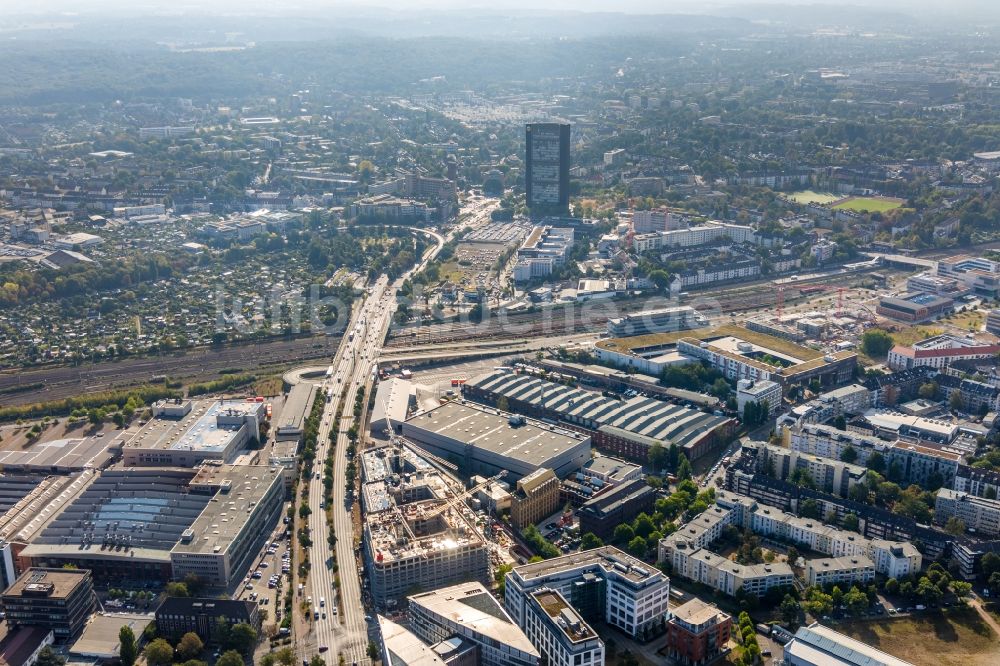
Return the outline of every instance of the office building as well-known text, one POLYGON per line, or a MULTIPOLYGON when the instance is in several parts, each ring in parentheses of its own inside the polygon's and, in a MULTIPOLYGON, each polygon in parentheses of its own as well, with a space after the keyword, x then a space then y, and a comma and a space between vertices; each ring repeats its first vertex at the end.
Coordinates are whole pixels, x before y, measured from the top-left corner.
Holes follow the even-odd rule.
POLYGON ((480 666, 539 666, 543 663, 535 643, 518 627, 491 593, 481 583, 471 582, 407 596, 410 630, 426 644, 433 645, 456 638, 473 646, 476 654, 474 663, 480 666))
POLYGON ((522 282, 537 278, 548 276, 554 269, 563 266, 573 245, 575 236, 574 230, 570 228, 558 228, 547 226, 535 226, 517 252, 517 261, 513 270, 513 277, 516 282, 522 282))
POLYGON ((782 401, 783 391, 781 385, 775 382, 767 380, 756 381, 749 379, 740 379, 737 384, 737 399, 738 411, 742 417, 748 403, 754 403, 761 407, 766 405, 768 418, 772 418, 780 412, 783 406, 782 401))
POLYGON ((938 260, 937 265, 937 275, 954 278, 962 282, 977 295, 993 298, 997 298, 1000 293, 1000 262, 981 257, 961 256, 957 256, 938 260))
POLYGON ((433 645, 426 644, 417 635, 406 628, 378 614, 379 636, 381 637, 382 657, 385 666, 477 666, 475 647, 466 644, 459 639, 433 645), (446 662, 437 649, 440 645, 450 647, 455 643, 471 653, 466 660, 446 662))
POLYGON ((985 324, 986 331, 995 335, 1000 335, 1000 309, 990 309, 988 312, 985 324))
POLYGON ((417 414, 402 424, 402 435, 418 443, 431 453, 452 461, 470 473, 492 476, 505 469, 508 473, 507 482, 513 482, 542 467, 550 469, 560 478, 564 478, 583 465, 590 456, 590 438, 580 433, 515 416, 468 402, 450 401, 430 410, 417 414))
POLYGON ((576 610, 572 608, 558 590, 542 588, 528 593, 523 624, 525 633, 542 655, 543 663, 553 666, 604 666, 604 643, 576 610))
POLYGON ((798 345, 783 339, 734 325, 724 326, 679 337, 668 333, 634 337, 603 339, 595 344, 594 353, 599 360, 621 368, 632 368, 641 373, 659 377, 668 367, 704 361, 721 372, 730 380, 749 379, 754 381, 769 380, 781 384, 784 391, 795 385, 805 386, 817 380, 823 388, 845 384, 853 378, 858 356, 849 350, 827 353, 798 345))
POLYGON ((621 317, 609 319, 607 325, 608 334, 613 337, 623 337, 645 335, 652 333, 657 333, 700 328, 708 325, 708 321, 695 310, 689 306, 677 306, 662 309, 645 311, 627 314, 621 317))
POLYGON ((550 469, 540 468, 516 481, 516 489, 511 495, 511 525, 520 531, 529 525, 539 523, 557 511, 560 507, 560 480, 550 469))
POLYGON ((609 540, 616 526, 631 522, 633 518, 643 511, 651 514, 656 496, 656 490, 647 484, 645 479, 636 479, 618 485, 585 502, 577 511, 580 522, 580 534, 592 533, 604 540, 609 540))
POLYGON ((205 508, 184 532, 169 554, 174 578, 181 579, 189 573, 210 585, 225 587, 241 579, 250 568, 261 547, 280 518, 285 494, 283 468, 264 466, 240 466, 205 463, 188 486, 190 493, 206 495, 211 498, 205 508))
POLYGON ((622 630, 633 637, 640 636, 644 630, 659 625, 663 616, 668 612, 669 592, 669 579, 657 569, 613 547, 607 546, 519 566, 506 575, 504 607, 517 624, 524 629, 529 593, 545 588, 556 590, 587 622, 603 621, 622 630))
POLYGON ((596 455, 591 459, 576 473, 576 481, 587 481, 593 484, 596 480, 601 485, 617 485, 625 482, 643 478, 642 467, 611 456, 596 455))
POLYGON ((941 488, 938 492, 935 503, 935 521, 944 525, 950 518, 954 517, 962 521, 967 529, 987 537, 994 537, 1000 535, 1000 500, 985 498, 945 488, 941 488))
POLYGON ((818 558, 808 560, 806 564, 806 582, 810 585, 816 585, 823 586, 836 584, 845 589, 852 585, 866 585, 874 580, 875 572, 875 566, 872 560, 865 556, 859 556, 850 557, 818 558))
POLYGON ((231 626, 237 624, 248 624, 259 632, 262 622, 257 602, 250 601, 220 598, 180 597, 167 597, 155 612, 155 616, 157 633, 173 641, 180 639, 185 633, 194 632, 207 644, 215 642, 218 638, 215 634, 221 617, 231 626))
POLYGON ((815 622, 807 627, 801 627, 784 647, 784 665, 789 666, 914 666, 910 663, 892 656, 857 640, 815 622))
POLYGON ((697 598, 694 598, 678 607, 674 608, 667 623, 667 655, 676 663, 685 666, 700 666, 713 660, 725 650, 729 641, 732 628, 732 617, 716 607, 697 598))
POLYGON ((12 629, 23 627, 44 627, 53 631, 56 642, 67 642, 75 638, 82 630, 88 618, 97 605, 91 573, 86 570, 56 569, 30 567, 2 594, 2 604, 6 614, 7 626, 12 629))
POLYGON ((122 446, 124 466, 179 467, 193 467, 207 460, 228 462, 251 441, 260 441, 260 426, 265 418, 266 409, 263 402, 231 400, 220 401, 160 400, 152 405, 152 418, 137 429, 127 431, 129 436, 122 446))
POLYGON ((535 212, 564 212, 569 208, 570 125, 553 123, 534 123, 526 125, 526 182, 526 201, 528 208, 535 212))

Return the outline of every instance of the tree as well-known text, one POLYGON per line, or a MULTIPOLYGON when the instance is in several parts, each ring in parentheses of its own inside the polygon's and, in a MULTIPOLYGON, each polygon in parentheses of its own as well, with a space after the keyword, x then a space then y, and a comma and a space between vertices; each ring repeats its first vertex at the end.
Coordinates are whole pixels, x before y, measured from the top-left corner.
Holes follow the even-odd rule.
POLYGON ((944 527, 945 531, 953 536, 960 536, 966 532, 966 525, 961 519, 956 516, 951 516, 946 522, 944 527))
POLYGON ((580 546, 581 550, 588 550, 600 547, 604 545, 604 542, 590 531, 582 536, 580 546))
POLYGON ((509 399, 505 396, 500 396, 496 402, 496 408, 503 412, 509 412, 509 399))
POLYGON ((847 607, 848 612, 855 617, 863 613, 868 606, 869 601, 867 595, 857 587, 853 586, 844 596, 843 600, 847 607))
POLYGON ((953 581, 951 584, 951 588, 957 599, 962 603, 971 592, 972 584, 965 581, 953 581))
POLYGON ((291 647, 287 646, 278 650, 275 654, 278 663, 284 666, 292 666, 295 662, 295 655, 294 651, 291 647))
POLYGON ((983 555, 981 559, 981 568, 984 576, 988 577, 992 574, 1000 571, 1000 555, 990 552, 983 555))
POLYGON ((894 343, 893 339, 886 331, 876 328, 870 328, 863 334, 862 338, 861 347, 865 354, 872 357, 878 357, 885 356, 892 347, 894 343))
POLYGON ((803 501, 800 507, 800 516, 805 518, 820 519, 820 509, 817 501, 810 498, 803 501))
POLYGON ((35 662, 36 665, 45 666, 63 666, 66 662, 66 658, 59 656, 49 646, 45 646, 39 653, 38 657, 35 662))
POLYGON ((667 461, 667 450, 658 442, 654 442, 650 448, 648 454, 648 460, 655 473, 656 472, 662 470, 667 461))
POLYGON ((228 650, 222 654, 220 658, 216 662, 216 666, 246 666, 241 654, 235 650, 228 650))
POLYGON ((628 552, 638 558, 643 558, 647 555, 648 546, 647 541, 641 536, 636 536, 628 543, 628 552))
POLYGON ((166 586, 165 591, 168 597, 189 597, 190 595, 189 591, 185 583, 181 582, 169 582, 166 586))
POLYGON ((165 666, 172 663, 174 655, 174 649, 165 639, 159 638, 146 645, 144 653, 147 663, 151 666, 165 666))
POLYGON ((119 657, 122 666, 133 666, 138 655, 138 648, 136 638, 131 627, 127 625, 123 625, 119 632, 119 642, 120 644, 119 657))
POLYGON ((885 471, 885 458, 880 452, 874 451, 869 456, 866 464, 867 468, 883 475, 885 471))
MULTIPOLYGON (((847 426, 846 418, 842 415, 838 415, 834 420, 833 424, 836 429, 843 431, 845 431, 847 426)), ((854 462, 854 460, 846 461, 844 462, 854 462)), ((853 447, 847 446, 850 448, 853 450, 853 447)), ((855 452, 855 460, 856 458, 856 450, 855 452)))
POLYGON ((842 525, 844 529, 857 532, 859 531, 859 520, 857 515, 853 513, 846 513, 842 521, 842 525))
POLYGON ((858 457, 857 451, 852 445, 847 445, 843 450, 840 457, 841 461, 846 463, 851 464, 855 463, 858 457))
POLYGON ((181 638, 177 645, 177 651, 183 659, 191 659, 197 656, 204 648, 204 644, 200 637, 195 632, 187 632, 181 638))
POLYGON ((787 625, 793 627, 797 624, 801 609, 799 602, 794 599, 791 595, 786 594, 780 605, 780 610, 783 622, 787 625))
POLYGON ((275 666, 277 663, 277 659, 275 653, 269 653, 264 655, 261 659, 259 663, 260 666, 275 666))
POLYGON ((640 536, 645 539, 655 530, 655 526, 649 515, 642 511, 635 519, 633 523, 633 530, 636 536, 640 536))
POLYGON ((921 385, 918 390, 918 397, 929 400, 936 400, 938 396, 939 386, 936 382, 930 381, 921 385))
POLYGON ((681 481, 691 479, 693 475, 691 465, 686 455, 681 452, 676 474, 677 478, 681 481))
POLYGON ((667 453, 667 460, 666 464, 667 468, 671 473, 675 473, 679 465, 681 452, 677 444, 672 442, 668 448, 667 453))
POLYGON ((320 655, 314 655, 309 662, 309 666, 326 666, 326 663, 320 655))
POLYGON ((252 626, 245 622, 241 622, 232 626, 227 647, 235 650, 242 654, 248 653, 257 642, 258 634, 256 630, 252 626))
POLYGON ((890 578, 885 581, 884 587, 885 593, 891 595, 895 595, 899 593, 900 588, 900 584, 896 578, 890 578))
POLYGON ((949 408, 954 411, 962 411, 964 408, 964 401, 960 392, 961 391, 952 391, 949 397, 949 408))
POLYGON ((799 559, 800 555, 799 551, 793 546, 789 546, 787 550, 787 560, 790 565, 794 565, 797 560, 799 559))
POLYGON ((631 526, 627 524, 618 524, 615 528, 613 535, 613 541, 618 544, 623 545, 628 544, 635 536, 634 532, 631 526))

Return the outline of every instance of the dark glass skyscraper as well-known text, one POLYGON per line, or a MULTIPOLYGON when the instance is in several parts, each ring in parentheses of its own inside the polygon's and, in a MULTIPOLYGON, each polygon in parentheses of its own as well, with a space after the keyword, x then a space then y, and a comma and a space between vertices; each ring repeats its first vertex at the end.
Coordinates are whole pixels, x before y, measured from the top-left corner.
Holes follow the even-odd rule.
POLYGON ((527 204, 533 213, 563 213, 568 211, 569 193, 570 125, 554 123, 534 123, 526 125, 526 186, 527 204))

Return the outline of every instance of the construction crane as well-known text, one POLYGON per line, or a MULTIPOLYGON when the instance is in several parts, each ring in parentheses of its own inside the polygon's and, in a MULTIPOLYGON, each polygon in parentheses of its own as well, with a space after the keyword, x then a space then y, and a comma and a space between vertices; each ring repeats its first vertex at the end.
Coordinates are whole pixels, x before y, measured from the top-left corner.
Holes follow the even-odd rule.
POLYGON ((499 473, 472 487, 457 495, 443 504, 424 514, 423 519, 426 520, 432 519, 448 510, 489 485, 507 475, 507 470, 501 470, 499 473))
POLYGON ((454 472, 458 470, 458 466, 438 456, 427 451, 410 441, 404 439, 394 432, 387 406, 383 398, 382 404, 386 422, 386 426, 385 431, 392 445, 401 447, 405 446, 413 450, 423 457, 454 472))

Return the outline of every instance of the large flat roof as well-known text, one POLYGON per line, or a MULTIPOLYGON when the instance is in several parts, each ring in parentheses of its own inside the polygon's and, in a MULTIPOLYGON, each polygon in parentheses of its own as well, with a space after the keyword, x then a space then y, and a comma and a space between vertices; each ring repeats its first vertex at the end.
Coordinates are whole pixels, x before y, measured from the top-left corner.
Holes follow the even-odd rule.
POLYGON ((513 570, 520 578, 526 581, 540 578, 544 579, 564 571, 594 567, 598 567, 607 572, 613 572, 635 583, 643 583, 650 580, 667 578, 654 566, 646 563, 612 546, 604 546, 596 548, 519 566, 513 570))
POLYGON ((283 484, 283 468, 279 466, 245 466, 204 464, 190 484, 193 488, 202 487, 211 491, 218 488, 196 519, 189 528, 193 534, 190 542, 184 538, 173 547, 172 552, 181 553, 196 553, 225 552, 245 526, 247 518, 255 507, 259 505, 274 483, 283 484))
POLYGON ((119 633, 122 627, 127 626, 131 628, 136 637, 140 637, 145 629, 155 620, 154 614, 101 614, 92 615, 80 636, 70 649, 70 654, 105 659, 113 659, 118 657, 120 648, 119 633))
POLYGON ((587 438, 579 433, 530 421, 516 427, 510 423, 510 415, 501 412, 460 401, 452 401, 408 419, 407 424, 475 447, 498 455, 514 459, 539 467, 544 466, 553 458, 577 446, 587 438))
POLYGON ((35 444, 24 450, 0 450, 0 468, 8 471, 19 470, 28 472, 35 471, 51 472, 56 468, 66 471, 78 471, 84 469, 99 469, 105 467, 111 460, 113 455, 109 450, 110 438, 86 437, 82 438, 64 438, 35 444))
POLYGON ((408 601, 411 609, 416 606, 464 627, 475 633, 494 640, 501 645, 509 646, 519 651, 535 655, 539 654, 537 650, 489 591, 479 582, 470 582, 440 589, 430 592, 409 596, 408 601))
POLYGON ((3 592, 3 597, 19 597, 23 595, 26 589, 30 592, 32 588, 52 586, 47 596, 54 599, 66 598, 90 576, 90 572, 85 570, 79 570, 44 568, 31 567, 21 574, 9 588, 3 592))
POLYGON ((236 417, 252 413, 260 408, 259 403, 240 401, 193 401, 191 412, 179 419, 157 417, 151 419, 137 430, 125 444, 126 448, 156 449, 180 451, 185 450, 213 453, 219 453, 224 451, 243 424, 219 424, 216 417, 229 415, 236 417))
POLYGON ((195 470, 175 468, 127 468, 115 467, 101 473, 49 521, 22 553, 27 557, 48 555, 81 558, 138 558, 155 561, 169 561, 169 552, 185 529, 189 528, 209 503, 211 495, 188 492, 188 484, 195 475, 195 470))
POLYGON ((424 643, 420 638, 404 627, 378 614, 378 621, 383 644, 385 651, 386 666, 445 666, 445 663, 433 648, 424 643))

